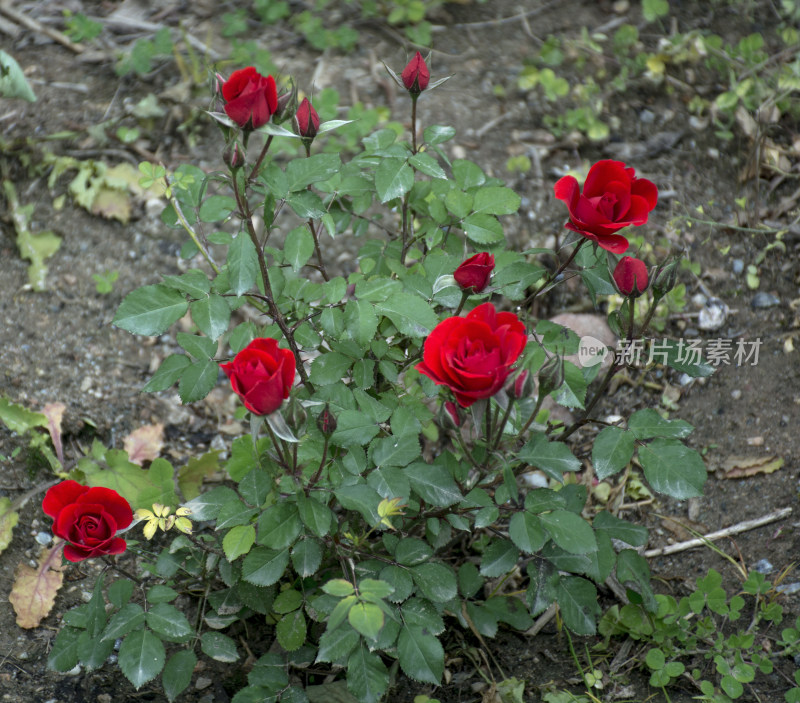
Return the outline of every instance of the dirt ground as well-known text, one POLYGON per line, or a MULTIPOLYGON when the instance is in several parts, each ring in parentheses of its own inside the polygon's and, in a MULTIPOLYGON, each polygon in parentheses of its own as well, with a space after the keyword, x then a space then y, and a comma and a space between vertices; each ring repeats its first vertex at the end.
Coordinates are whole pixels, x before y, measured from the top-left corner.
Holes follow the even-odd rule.
MULTIPOLYGON (((689 443, 703 452, 710 473, 703 498, 682 503, 659 499, 627 513, 651 527, 651 548, 681 539, 660 516, 690 518, 700 531, 711 531, 786 507, 795 510, 788 519, 722 541, 719 546, 749 567, 767 559, 773 577, 800 559, 797 501, 800 466, 800 364, 788 341, 798 328, 799 275, 797 205, 772 218, 787 228, 785 253, 768 252, 758 267, 759 291, 749 289, 738 264, 751 265, 772 237, 704 223, 675 229, 672 218, 704 208, 702 219, 734 224, 738 198, 748 197, 750 224, 772 217, 771 207, 794 192, 798 174, 769 191, 770 181, 738 178, 755 151, 753 141, 739 132, 727 143, 690 120, 688 93, 635 80, 609 103, 611 134, 604 142, 547 138, 540 92, 519 92, 516 77, 549 34, 570 38, 627 22, 639 25, 643 43, 651 47, 666 30, 643 22, 638 1, 487 2, 448 5, 434 17, 433 77, 453 74, 452 80, 419 101, 422 122, 453 124, 459 132, 450 154, 469 158, 514 187, 524 199, 519 218, 506 218, 507 234, 515 247, 541 246, 563 226, 563 206, 552 198, 552 184, 566 169, 631 152, 637 173, 658 183, 662 196, 645 236, 667 238, 699 266, 699 278, 684 270, 688 307, 669 321, 666 332, 675 336, 760 340, 758 364, 722 365, 711 378, 682 385, 674 376, 666 389, 622 384, 597 413, 602 416, 674 402, 674 414, 696 426, 689 443), (724 479, 720 468, 730 457, 774 458, 785 460, 780 470, 743 479, 724 479), (698 329, 697 316, 709 296, 720 298, 731 310, 722 327, 713 331, 698 329), (514 177, 504 167, 510 156, 530 155, 534 168, 514 177), (656 134, 677 134, 675 143, 665 149, 651 148, 656 134)), ((154 204, 137 203, 127 225, 94 216, 68 201, 58 210, 53 199, 64 192, 66 178, 48 188, 46 176, 33 176, 13 157, 0 155, 5 177, 12 177, 22 202, 35 204, 32 228, 51 229, 62 238, 61 248, 49 261, 46 292, 34 293, 27 286, 27 263, 20 258, 5 203, 0 199, 0 393, 35 410, 54 400, 66 403, 65 432, 68 455, 89 446, 94 435, 118 449, 125 434, 145 423, 162 422, 167 426, 167 453, 178 460, 231 441, 218 427, 230 413, 221 387, 206 401, 183 408, 174 393, 140 394, 154 364, 176 346, 170 335, 144 342, 110 325, 121 298, 134 288, 179 272, 180 235, 161 225, 154 204), (111 293, 99 295, 91 275, 120 271, 111 293)), ((136 164, 147 151, 171 167, 186 162, 215 169, 220 140, 201 115, 194 131, 178 129, 193 111, 207 107, 206 97, 174 98, 175 66, 170 61, 147 76, 119 78, 114 71, 114 48, 133 39, 109 25, 101 50, 79 55, 32 28, 0 36, 0 42, 22 65, 39 99, 33 104, 0 99, 0 126, 5 141, 76 130, 76 138, 48 145, 56 153, 136 164), (85 130, 118 115, 152 92, 169 108, 131 149, 122 144, 96 145, 85 130)), ((166 700, 153 684, 136 691, 112 668, 63 676, 46 671, 47 651, 62 613, 92 589, 96 567, 71 567, 55 609, 35 631, 18 629, 7 599, 16 565, 37 555, 36 534, 49 528, 36 497, 24 509, 11 546, 0 556, 0 701, 62 703, 166 700)), ((257 40, 300 85, 339 89, 345 106, 358 99, 368 106, 390 103, 401 121, 406 107, 387 78, 380 61, 401 70, 409 50, 396 31, 376 22, 357 22, 360 39, 352 54, 315 51, 281 24, 259 29, 257 40)), ((526 680, 525 701, 538 701, 545 686, 574 687, 578 677, 562 637, 549 628, 533 639, 509 631, 487 644, 505 674, 526 680)), ((677 30, 709 29, 729 40, 770 26, 775 13, 769 0, 734 5, 721 0, 700 3, 672 2, 677 30)), ((711 566, 723 572, 729 592, 738 584, 731 565, 705 548, 650 561, 660 588, 678 596, 711 566)), ((214 36, 214 47, 224 56, 227 43, 218 37, 214 4, 162 1, 138 8, 142 19, 171 26, 181 24, 196 37, 214 36)), ((37 18, 43 27, 63 27, 62 9, 104 18, 133 3, 70 0, 16 3, 19 13, 37 18)), ((448 643, 452 683, 428 694, 445 701, 481 701, 481 677, 459 652, 475 643, 454 639, 448 643)), ((50 477, 23 452, 1 462, 0 494, 15 499, 50 477)), ((626 670, 607 686, 603 700, 662 700, 640 675, 626 670)), ((229 701, 234 674, 209 667, 201 689, 194 685, 180 701, 229 701)), ((788 668, 757 679, 741 700, 782 701, 788 668)), ((406 702, 423 690, 400 677, 388 700, 406 702)), ((798 126, 784 121, 774 125, 776 142, 790 143, 798 138, 798 126)), ((0 454, 8 458, 20 440, 0 427, 0 454)), ((673 690, 672 701, 689 701, 697 692, 686 683, 673 690)), ((780 599, 793 620, 800 611, 800 594, 780 599)), ((591 312, 589 300, 569 310, 591 312)), ((248 4, 227 1, 225 10, 248 4)), ((546 315, 560 313, 555 300, 546 315)), ((785 581, 800 582, 795 571, 785 581)))

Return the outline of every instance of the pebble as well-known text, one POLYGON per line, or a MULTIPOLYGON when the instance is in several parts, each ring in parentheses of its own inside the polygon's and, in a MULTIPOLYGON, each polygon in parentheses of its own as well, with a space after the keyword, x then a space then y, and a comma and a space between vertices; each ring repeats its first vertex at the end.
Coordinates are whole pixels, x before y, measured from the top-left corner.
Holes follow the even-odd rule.
POLYGON ((692 384, 695 379, 684 372, 679 378, 679 384, 684 387, 692 384))
POLYGON ((742 396, 742 391, 738 389, 734 389, 736 390, 731 391, 731 397, 735 400, 739 400, 742 396))
POLYGON ((49 545, 52 541, 52 535, 47 532, 38 532, 35 537, 36 541, 40 544, 45 546, 49 545))
POLYGON ((741 274, 744 270, 744 262, 740 259, 734 259, 732 263, 732 267, 733 273, 737 275, 741 274))
POLYGON ((769 308, 780 304, 780 299, 770 293, 762 292, 758 292, 754 296, 751 302, 751 306, 756 309, 761 308, 769 308))
POLYGON ((645 124, 652 124, 655 120, 655 114, 651 110, 645 109, 640 112, 639 117, 641 122, 645 124))
POLYGON ((754 564, 754 569, 758 572, 765 575, 771 573, 774 569, 774 565, 766 559, 762 559, 754 564))
POLYGON ((800 592, 800 582, 795 582, 788 584, 780 584, 775 586, 775 590, 786 595, 790 595, 795 593, 800 592))
POLYGON ((691 300, 693 304, 699 307, 704 306, 707 302, 707 298, 704 294, 700 293, 696 293, 696 294, 692 296, 691 300))
POLYGON ((202 690, 211 686, 213 682, 210 678, 201 676, 197 680, 195 686, 196 690, 202 690))

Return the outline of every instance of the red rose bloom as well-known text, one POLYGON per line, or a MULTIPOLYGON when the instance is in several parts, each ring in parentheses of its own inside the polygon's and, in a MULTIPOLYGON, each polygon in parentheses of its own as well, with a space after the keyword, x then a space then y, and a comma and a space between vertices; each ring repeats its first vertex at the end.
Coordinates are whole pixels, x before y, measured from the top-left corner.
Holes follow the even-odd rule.
POLYGON ((564 201, 569 209, 570 219, 565 226, 596 242, 600 247, 614 253, 622 253, 628 249, 628 240, 615 232, 630 225, 641 225, 647 222, 649 212, 656 206, 658 194, 656 186, 648 180, 635 177, 633 168, 627 167, 621 161, 603 160, 594 164, 588 172, 582 193, 574 176, 566 176, 557 181, 554 188, 556 198, 564 201))
POLYGON ((127 501, 114 490, 101 487, 87 487, 71 479, 50 487, 45 496, 42 505, 44 512, 54 519, 53 534, 69 542, 64 549, 64 555, 69 561, 76 562, 92 557, 108 554, 118 554, 124 552, 127 546, 125 540, 116 536, 117 531, 130 525, 133 518, 132 510, 127 501))
POLYGON ((613 278, 617 288, 622 295, 627 296, 637 297, 643 293, 647 288, 648 284, 648 274, 647 269, 643 261, 633 257, 627 256, 622 258, 616 266, 613 274, 613 278))
POLYGON ((426 63, 418 50, 415 55, 409 62, 402 72, 401 77, 405 88, 410 92, 417 95, 426 89, 429 83, 430 77, 430 73, 426 63))
POLYGON ((311 104, 308 98, 304 98, 299 106, 295 116, 295 122, 298 135, 304 138, 313 139, 316 135, 319 128, 320 122, 319 116, 311 104))
POLYGON ((278 102, 276 84, 272 75, 265 77, 258 73, 254 67, 248 67, 234 72, 222 86, 222 96, 226 102, 224 109, 227 115, 238 125, 242 128, 256 129, 267 123, 273 113, 277 110, 278 102))
POLYGON ((495 260, 493 255, 483 252, 466 259, 455 271, 453 275, 459 286, 464 290, 471 289, 475 293, 480 293, 485 289, 489 282, 490 277, 495 265, 495 260))
POLYGON ((477 400, 490 397, 500 390, 511 372, 511 367, 519 357, 527 341, 525 326, 513 312, 497 312, 493 304, 487 302, 477 307, 464 317, 451 317, 444 320, 435 327, 425 342, 422 362, 416 365, 418 371, 432 379, 436 384, 448 386, 454 393, 457 401, 462 407, 469 407, 477 400))
POLYGON ((293 353, 289 350, 279 348, 276 340, 269 338, 259 338, 254 340, 231 361, 220 366, 230 380, 233 390, 242 400, 247 409, 257 415, 268 415, 277 410, 289 395, 294 380, 296 367, 293 353))

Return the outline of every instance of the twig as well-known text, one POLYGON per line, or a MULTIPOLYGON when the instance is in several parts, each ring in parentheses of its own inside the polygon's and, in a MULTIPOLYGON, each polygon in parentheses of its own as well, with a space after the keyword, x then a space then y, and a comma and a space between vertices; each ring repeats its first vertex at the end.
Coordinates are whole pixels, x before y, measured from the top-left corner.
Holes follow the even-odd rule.
POLYGON ((644 551, 644 557, 649 558, 671 554, 702 546, 709 541, 713 541, 720 538, 745 532, 788 517, 792 512, 792 507, 787 507, 761 517, 744 521, 718 531, 706 534, 702 538, 697 538, 655 549, 644 551))
POLYGON ((556 603, 552 603, 547 609, 524 634, 527 636, 532 637, 538 634, 543 628, 555 615, 557 607, 556 603))
POLYGON ((46 36, 61 44, 77 54, 85 52, 85 46, 79 43, 72 42, 66 35, 59 31, 45 26, 35 20, 12 8, 8 0, 4 1, 0 0, 0 14, 3 14, 14 22, 33 31, 46 36))
MULTIPOLYGON (((504 18, 491 20, 451 24, 447 25, 448 28, 473 28, 496 27, 504 24, 515 23, 519 21, 523 18, 528 18, 541 13, 559 4, 562 0, 553 0, 535 9, 520 13, 504 18)), ((433 28, 435 32, 439 30, 439 26, 435 25, 433 28)))
MULTIPOLYGON (((107 26, 123 29, 136 29, 148 32, 156 32, 168 26, 161 23, 155 23, 128 16, 127 15, 118 14, 114 16, 98 19, 107 26)), ((188 32, 184 32, 184 39, 193 47, 198 50, 205 53, 212 61, 218 61, 225 57, 221 54, 188 32)))

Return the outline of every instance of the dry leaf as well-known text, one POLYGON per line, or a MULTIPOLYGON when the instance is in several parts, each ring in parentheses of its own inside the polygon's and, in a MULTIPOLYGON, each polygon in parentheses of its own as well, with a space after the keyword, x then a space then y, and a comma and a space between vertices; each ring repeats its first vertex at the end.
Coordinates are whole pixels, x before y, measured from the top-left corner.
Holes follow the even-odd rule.
POLYGON ((129 456, 131 462, 141 466, 147 461, 152 461, 158 457, 163 446, 164 425, 161 422, 153 425, 146 425, 139 428, 127 436, 124 440, 124 447, 129 456))
POLYGON ((43 552, 40 558, 38 568, 34 569, 22 563, 17 568, 15 581, 8 599, 17 614, 17 623, 20 627, 28 629, 37 627, 43 618, 47 616, 54 604, 56 595, 63 582, 61 560, 64 542, 60 542, 50 549, 43 552))
POLYGON ((12 537, 12 532, 18 521, 19 517, 18 513, 12 509, 12 503, 10 499, 6 497, 0 497, 0 552, 4 551, 10 544, 12 537))
POLYGON ((760 473, 767 474, 772 473, 782 467, 784 462, 783 458, 774 455, 766 457, 746 457, 732 456, 727 459, 719 466, 722 473, 722 478, 729 479, 735 479, 753 476, 760 473))
POLYGON ((61 438, 62 432, 62 421, 66 406, 60 402, 49 403, 44 406, 42 413, 48 419, 48 429, 56 452, 56 456, 63 467, 63 450, 61 438))

